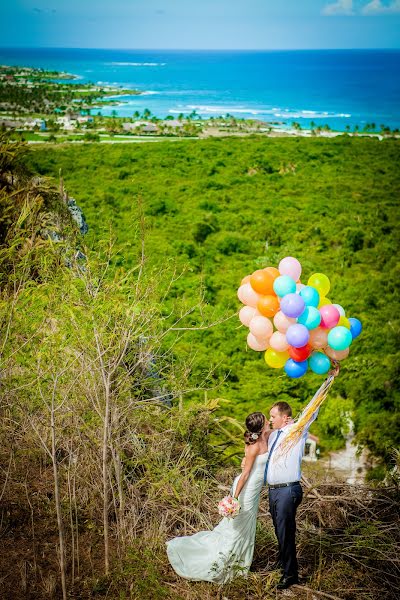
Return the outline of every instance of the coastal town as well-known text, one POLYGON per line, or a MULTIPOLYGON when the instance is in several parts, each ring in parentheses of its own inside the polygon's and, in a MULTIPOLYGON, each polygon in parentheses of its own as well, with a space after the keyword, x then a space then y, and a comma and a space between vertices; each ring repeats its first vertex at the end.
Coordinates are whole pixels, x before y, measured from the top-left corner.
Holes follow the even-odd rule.
POLYGON ((137 110, 129 117, 118 116, 118 106, 124 102, 124 96, 141 95, 138 90, 79 82, 77 76, 62 72, 34 68, 2 65, 0 69, 0 131, 8 131, 13 139, 30 143, 51 142, 126 142, 130 141, 213 137, 260 135, 275 137, 284 136, 313 136, 332 137, 346 133, 352 135, 369 135, 382 139, 388 136, 399 136, 399 130, 368 122, 362 129, 356 126, 352 130, 348 126, 345 132, 332 131, 328 124, 318 125, 312 122, 310 129, 303 129, 299 123, 279 121, 267 122, 257 119, 238 118, 230 114, 205 119, 194 110, 189 114, 179 114, 175 119, 171 114, 162 119, 154 115, 146 108, 141 112, 137 110), (108 117, 101 113, 104 107, 113 109, 108 117))

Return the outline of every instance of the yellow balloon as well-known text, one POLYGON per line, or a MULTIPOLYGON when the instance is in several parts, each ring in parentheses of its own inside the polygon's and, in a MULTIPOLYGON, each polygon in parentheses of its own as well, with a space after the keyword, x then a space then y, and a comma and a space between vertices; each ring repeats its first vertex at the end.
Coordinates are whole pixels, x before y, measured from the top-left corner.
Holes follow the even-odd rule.
POLYGON ((349 329, 350 329, 350 322, 345 316, 341 316, 339 320, 338 325, 343 326, 349 329))
POLYGON ((328 293, 330 289, 330 281, 328 277, 324 274, 320 273, 315 273, 308 279, 308 285, 314 287, 319 293, 321 297, 325 297, 328 293))
POLYGON ((321 307, 326 305, 331 304, 331 302, 328 298, 324 297, 320 297, 320 301, 318 305, 318 308, 322 308, 321 307))
POLYGON ((265 360, 268 366, 275 368, 282 368, 286 362, 289 358, 289 354, 287 351, 279 352, 269 347, 265 353, 265 360))

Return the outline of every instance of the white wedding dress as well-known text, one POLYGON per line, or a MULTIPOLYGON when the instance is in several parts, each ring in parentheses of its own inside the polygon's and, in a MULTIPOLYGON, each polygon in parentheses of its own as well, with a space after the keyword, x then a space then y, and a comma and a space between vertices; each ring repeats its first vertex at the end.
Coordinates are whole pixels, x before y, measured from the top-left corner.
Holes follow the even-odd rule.
MULTIPOLYGON (((268 452, 257 456, 249 477, 239 496, 241 507, 240 513, 233 519, 223 518, 217 526, 211 531, 202 531, 190 536, 176 537, 167 542, 167 552, 170 563, 177 574, 185 579, 208 581, 222 584, 231 579, 238 574, 245 574, 249 570, 253 557, 257 517, 260 494, 263 484, 265 468, 268 452)), ((235 478, 232 488, 234 492, 240 475, 235 478)))

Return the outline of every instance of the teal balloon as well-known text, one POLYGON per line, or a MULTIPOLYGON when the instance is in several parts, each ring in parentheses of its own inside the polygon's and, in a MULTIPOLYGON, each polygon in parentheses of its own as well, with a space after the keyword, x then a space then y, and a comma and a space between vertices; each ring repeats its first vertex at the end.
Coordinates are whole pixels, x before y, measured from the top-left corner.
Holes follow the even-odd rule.
POLYGON ((303 325, 308 329, 311 330, 319 326, 321 321, 321 315, 318 309, 313 306, 306 306, 302 314, 298 317, 297 322, 303 325))
POLYGON ((304 301, 306 306, 312 306, 316 308, 318 307, 320 300, 320 296, 318 292, 314 287, 310 286, 305 286, 305 287, 301 289, 300 294, 304 301))
POLYGON ((309 359, 309 366, 312 371, 317 374, 322 375, 328 372, 330 365, 330 360, 328 356, 321 352, 313 352, 309 359))
POLYGON ((339 351, 344 350, 349 347, 352 342, 352 335, 350 330, 343 326, 336 326, 329 331, 328 336, 328 344, 333 350, 339 351))
POLYGON ((281 275, 275 279, 273 284, 273 288, 278 297, 282 297, 288 294, 296 292, 296 283, 293 278, 287 275, 281 275))

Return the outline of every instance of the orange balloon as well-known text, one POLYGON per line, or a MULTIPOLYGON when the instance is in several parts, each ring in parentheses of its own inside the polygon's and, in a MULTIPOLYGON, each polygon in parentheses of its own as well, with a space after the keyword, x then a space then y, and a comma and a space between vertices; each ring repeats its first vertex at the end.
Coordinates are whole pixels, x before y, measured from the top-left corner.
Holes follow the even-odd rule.
POLYGON ((273 317, 280 309, 280 304, 278 298, 275 296, 270 295, 262 296, 258 302, 257 307, 258 311, 263 315, 269 317, 273 317))
POLYGON ((265 270, 257 270, 251 275, 250 280, 250 284, 253 289, 258 293, 265 295, 275 295, 273 288, 274 277, 270 273, 265 270))
POLYGON ((244 277, 241 282, 241 285, 245 285, 243 284, 250 282, 250 277, 252 276, 248 275, 244 277))
POLYGON ((272 275, 274 280, 281 275, 278 269, 274 267, 267 267, 264 269, 262 269, 272 275))

